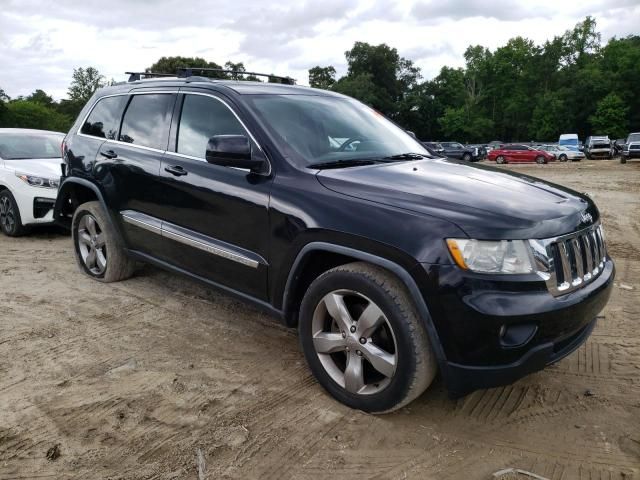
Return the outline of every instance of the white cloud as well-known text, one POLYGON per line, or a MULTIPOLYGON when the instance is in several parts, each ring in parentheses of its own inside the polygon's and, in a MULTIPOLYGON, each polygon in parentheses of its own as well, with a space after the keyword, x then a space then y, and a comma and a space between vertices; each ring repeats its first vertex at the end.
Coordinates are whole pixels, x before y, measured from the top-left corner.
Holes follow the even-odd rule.
POLYGON ((74 67, 94 66, 108 78, 125 79, 124 71, 147 67, 163 55, 201 56, 221 64, 228 60, 243 61, 249 70, 289 75, 306 85, 308 68, 318 65, 333 65, 341 75, 346 72, 344 53, 357 41, 388 44, 421 67, 424 79, 434 77, 443 65, 463 66, 462 55, 467 46, 478 44, 494 49, 512 37, 522 35, 540 43, 571 28, 587 15, 595 16, 604 39, 636 33, 640 10, 636 0, 593 0, 571 1, 543 0, 533 5, 525 0, 461 0, 453 2, 438 0, 418 0, 387 2, 376 0, 331 0, 268 4, 257 0, 237 0, 232 3, 220 0, 112 0, 106 4, 103 0, 57 0, 54 7, 43 0, 4 0, 0 16, 0 85, 10 96, 27 95, 39 87, 59 99, 65 97, 74 67))

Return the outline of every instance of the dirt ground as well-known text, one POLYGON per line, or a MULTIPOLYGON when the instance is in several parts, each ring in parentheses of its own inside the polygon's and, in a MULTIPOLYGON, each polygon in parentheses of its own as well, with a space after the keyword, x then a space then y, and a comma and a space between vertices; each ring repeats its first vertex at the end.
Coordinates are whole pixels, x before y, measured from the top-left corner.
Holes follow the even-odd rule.
POLYGON ((45 229, 19 240, 0 236, 0 480, 54 478, 105 479, 321 479, 325 478, 426 479, 487 479, 497 470, 514 466, 551 479, 640 479, 640 162, 587 161, 577 164, 506 166, 589 193, 602 210, 609 251, 617 263, 616 287, 593 335, 583 347, 560 363, 509 386, 477 392, 455 402, 449 399, 439 379, 421 398, 395 414, 374 416, 345 408, 326 395, 308 371, 298 346, 296 332, 279 325, 278 321, 242 303, 183 278, 146 266, 132 280, 104 286, 83 276, 74 264, 70 237, 45 229))

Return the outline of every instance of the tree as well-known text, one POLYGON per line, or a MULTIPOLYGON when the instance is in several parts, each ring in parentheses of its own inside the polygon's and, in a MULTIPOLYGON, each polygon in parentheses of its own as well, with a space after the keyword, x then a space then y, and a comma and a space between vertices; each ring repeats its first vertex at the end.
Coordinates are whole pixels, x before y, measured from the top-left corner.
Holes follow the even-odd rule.
POLYGON ((628 108, 620 97, 615 93, 610 93, 599 102, 598 102, 595 114, 589 119, 593 128, 593 132, 597 134, 608 135, 613 138, 620 138, 626 136, 628 132, 627 124, 626 120, 628 108))
POLYGON ((30 101, 41 104, 47 106, 53 106, 54 102, 53 98, 42 90, 37 88, 32 94, 25 98, 25 100, 30 101))
POLYGON ((68 95, 70 100, 85 103, 90 99, 97 89, 103 87, 105 84, 105 78, 93 67, 88 67, 84 69, 81 67, 74 70, 72 80, 68 90, 68 95))
MULTIPOLYGON (((210 62, 200 57, 193 57, 174 56, 170 57, 162 57, 145 70, 148 72, 176 74, 180 68, 188 67, 197 68, 221 69, 222 67, 218 64, 214 62, 210 62)), ((206 75, 215 78, 227 78, 227 75, 221 72, 210 72, 206 75)))
POLYGON ((317 66, 308 70, 309 74, 309 85, 314 88, 326 89, 330 89, 332 85, 336 82, 335 76, 336 72, 335 68, 332 66, 323 67, 317 66))
POLYGON ((552 92, 546 92, 539 96, 534 107, 529 133, 529 137, 542 141, 555 141, 561 133, 566 132, 571 126, 568 110, 564 101, 566 94, 563 90, 552 92))
POLYGON ((59 113, 52 108, 37 102, 22 99, 15 100, 7 104, 7 111, 5 117, 5 124, 14 128, 31 128, 65 132, 69 129, 73 121, 71 117, 59 113))

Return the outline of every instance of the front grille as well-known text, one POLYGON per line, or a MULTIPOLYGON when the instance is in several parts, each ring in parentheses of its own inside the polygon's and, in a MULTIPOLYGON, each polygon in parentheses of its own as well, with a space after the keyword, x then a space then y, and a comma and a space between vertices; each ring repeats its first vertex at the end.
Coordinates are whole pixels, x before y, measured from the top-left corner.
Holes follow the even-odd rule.
POLYGON ((555 296, 563 295, 578 289, 594 280, 603 271, 606 258, 606 249, 601 225, 598 224, 574 233, 553 239, 531 241, 539 275, 546 281, 549 291, 555 296))

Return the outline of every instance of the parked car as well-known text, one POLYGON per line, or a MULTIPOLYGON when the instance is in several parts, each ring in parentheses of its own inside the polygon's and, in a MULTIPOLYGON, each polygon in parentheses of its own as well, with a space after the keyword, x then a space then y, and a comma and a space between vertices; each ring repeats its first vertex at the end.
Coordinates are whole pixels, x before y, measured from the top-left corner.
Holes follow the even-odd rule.
POLYGON ((511 163, 534 162, 540 164, 544 164, 557 159, 554 154, 541 149, 519 144, 514 144, 512 145, 506 145, 501 148, 489 152, 488 156, 488 160, 496 161, 497 164, 511 163))
POLYGON ((578 135, 574 133, 570 134, 560 134, 558 144, 560 146, 564 146, 572 150, 577 151, 582 151, 581 144, 579 140, 578 135))
POLYGON ((580 151, 572 150, 565 146, 553 145, 543 145, 538 148, 552 154, 561 162, 565 162, 569 160, 574 161, 581 161, 584 157, 584 153, 580 151))
POLYGON ((53 222, 52 212, 61 173, 60 165, 61 161, 60 156, 63 134, 49 131, 26 129, 0 128, 0 228, 6 236, 19 236, 25 234, 31 225, 53 222))
POLYGON ((439 143, 433 142, 421 142, 424 147, 433 155, 439 157, 446 157, 444 148, 439 143))
POLYGON ((478 161, 486 159, 488 151, 486 147, 484 145, 478 144, 470 144, 465 146, 470 149, 473 149, 474 152, 478 151, 477 152, 476 156, 478 161))
POLYGON ((460 159, 471 162, 474 161, 478 161, 480 153, 476 147, 469 147, 462 144, 458 142, 439 142, 444 149, 444 154, 449 158, 453 158, 460 159))
POLYGON ((585 142, 584 150, 585 156, 589 159, 609 159, 613 158, 613 150, 612 143, 608 136, 588 136, 585 142))
POLYGON ((626 163, 628 159, 636 158, 640 158, 640 132, 629 134, 625 142, 623 149, 621 153, 621 163, 626 163))
MULTIPOLYGON (((407 404, 429 387, 438 369, 452 396, 507 383, 560 360, 585 342, 611 293, 615 267, 606 250, 598 209, 590 197, 534 178, 482 165, 431 157, 421 144, 377 112, 355 100, 330 91, 285 85, 207 79, 182 73, 184 77, 134 81, 98 90, 81 112, 63 143, 65 171, 55 209, 55 218, 71 229, 74 255, 81 271, 94 280, 111 283, 132 276, 136 260, 147 262, 187 276, 251 302, 298 328, 302 350, 314 376, 331 395, 348 406, 370 412, 388 412, 407 404), (335 147, 330 139, 346 139, 335 147)), ((277 351, 264 350, 263 355, 280 355, 277 351)))

